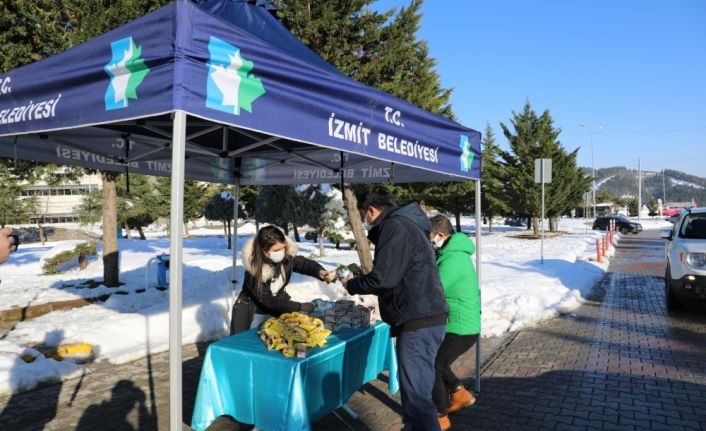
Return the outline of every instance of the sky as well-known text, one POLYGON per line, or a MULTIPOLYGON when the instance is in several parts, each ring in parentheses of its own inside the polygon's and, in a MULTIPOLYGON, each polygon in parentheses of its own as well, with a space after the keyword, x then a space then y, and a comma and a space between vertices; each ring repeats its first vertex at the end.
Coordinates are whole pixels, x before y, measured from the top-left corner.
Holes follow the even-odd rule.
MULTIPOLYGON (((559 140, 568 151, 579 147, 578 162, 580 166, 592 167, 591 140, 593 144, 593 166, 597 169, 617 165, 637 170, 639 156, 643 170, 675 169, 706 178, 706 0, 677 0, 670 2, 655 0, 582 0, 578 1, 552 0, 525 1, 515 0, 426 0, 422 8, 423 17, 418 37, 428 42, 431 56, 437 60, 437 71, 445 88, 453 88, 451 104, 459 122, 484 133, 487 123, 493 128, 498 144, 508 147, 499 123, 508 124, 513 112, 521 112, 527 100, 538 115, 549 109, 555 126, 561 129, 559 140)), ((382 10, 409 5, 409 0, 378 0, 374 8, 382 10)))

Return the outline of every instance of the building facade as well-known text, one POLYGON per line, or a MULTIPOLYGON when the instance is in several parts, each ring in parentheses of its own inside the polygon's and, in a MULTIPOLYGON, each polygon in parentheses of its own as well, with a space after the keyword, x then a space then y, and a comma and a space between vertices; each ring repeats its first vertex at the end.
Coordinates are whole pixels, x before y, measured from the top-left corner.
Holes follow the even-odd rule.
POLYGON ((87 175, 80 178, 78 182, 74 184, 64 184, 53 186, 41 182, 34 184, 25 186, 22 195, 23 198, 36 197, 38 204, 36 214, 31 217, 31 222, 34 223, 40 222, 49 224, 64 223, 72 223, 79 222, 79 217, 78 208, 84 197, 90 193, 101 189, 101 175, 87 175))

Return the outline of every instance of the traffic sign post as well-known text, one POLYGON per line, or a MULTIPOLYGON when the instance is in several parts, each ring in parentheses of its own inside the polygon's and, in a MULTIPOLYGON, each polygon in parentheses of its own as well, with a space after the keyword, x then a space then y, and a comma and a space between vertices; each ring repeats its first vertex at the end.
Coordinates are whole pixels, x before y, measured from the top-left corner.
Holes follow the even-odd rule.
POLYGON ((544 183, 551 183, 552 177, 552 159, 535 159, 535 183, 541 183, 541 263, 544 264, 544 249, 543 245, 545 228, 544 229, 545 207, 545 190, 544 183))

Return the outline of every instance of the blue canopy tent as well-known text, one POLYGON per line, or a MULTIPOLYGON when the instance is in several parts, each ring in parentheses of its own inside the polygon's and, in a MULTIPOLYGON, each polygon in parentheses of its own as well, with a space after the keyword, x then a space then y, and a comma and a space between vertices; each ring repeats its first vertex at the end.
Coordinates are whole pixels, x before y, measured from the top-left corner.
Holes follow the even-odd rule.
MULTIPOLYGON (((476 181, 476 224, 480 227, 480 133, 348 78, 295 39, 262 5, 236 0, 212 0, 197 4, 181 0, 64 52, 0 75, 0 157, 171 177, 170 365, 170 429, 181 428, 181 324, 183 184, 185 178, 236 185, 236 208, 240 185, 297 184, 352 182, 476 181)), ((480 229, 476 229, 478 274, 480 278, 480 229)))

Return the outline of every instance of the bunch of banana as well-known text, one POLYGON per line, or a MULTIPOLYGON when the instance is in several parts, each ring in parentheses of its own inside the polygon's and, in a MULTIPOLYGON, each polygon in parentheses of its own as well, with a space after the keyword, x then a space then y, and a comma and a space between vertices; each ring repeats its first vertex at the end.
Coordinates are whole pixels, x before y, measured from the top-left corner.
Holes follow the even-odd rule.
POLYGON ((264 342, 268 349, 273 349, 280 350, 286 357, 290 357, 294 356, 296 346, 303 344, 309 347, 323 347, 326 343, 326 339, 332 332, 325 328, 323 322, 319 319, 297 312, 283 314, 278 318, 271 317, 263 323, 259 332, 261 340, 264 342))

